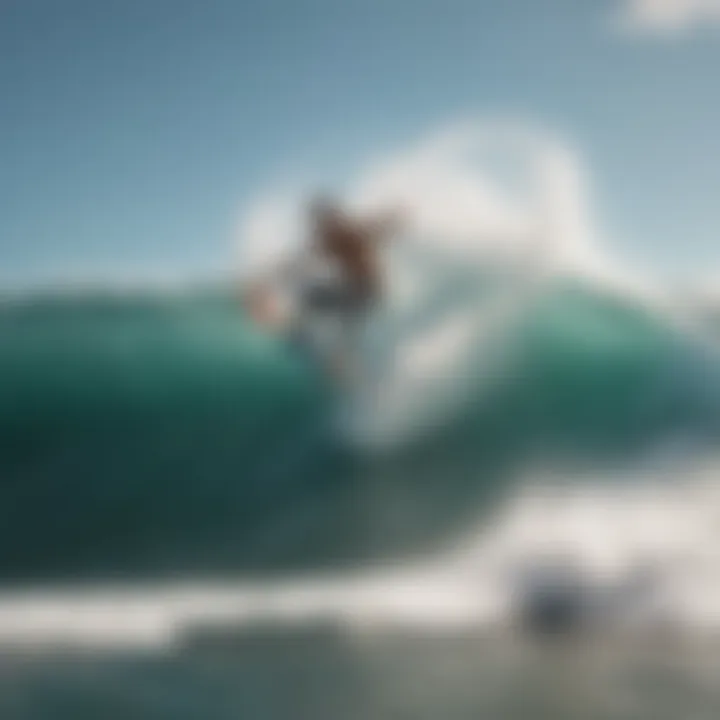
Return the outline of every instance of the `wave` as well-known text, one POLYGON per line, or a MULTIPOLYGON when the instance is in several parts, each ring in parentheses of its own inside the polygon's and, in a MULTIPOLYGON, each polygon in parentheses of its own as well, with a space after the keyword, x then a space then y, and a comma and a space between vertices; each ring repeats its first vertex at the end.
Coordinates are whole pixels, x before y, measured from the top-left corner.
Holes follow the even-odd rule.
POLYGON ((715 627, 720 613, 712 555, 716 495, 711 479, 716 463, 699 461, 718 436, 720 377, 713 338, 658 306, 573 279, 526 272, 505 275, 419 253, 413 259, 420 267, 372 328, 362 357, 372 371, 343 409, 362 422, 337 428, 337 398, 311 361, 250 325, 227 288, 171 294, 48 296, 7 303, 0 309, 0 465, 0 539, 5 550, 0 568, 0 646, 173 648, 199 632, 270 625, 328 623, 353 633, 382 628, 419 631, 509 627, 526 619, 576 612, 618 626, 665 623, 686 629, 715 627), (549 482, 546 472, 565 463, 574 468, 549 482), (9 589, 19 584, 42 584, 37 593, 9 589))
POLYGON ((701 444, 717 436, 718 381, 714 350, 645 305, 569 281, 545 282, 529 303, 512 304, 511 323, 501 312, 490 337, 472 335, 457 364, 438 378, 462 379, 454 399, 418 438, 383 456, 341 442, 331 421, 333 394, 310 364, 276 340, 259 334, 243 318, 230 292, 223 290, 169 296, 53 297, 6 304, 0 312, 0 403, 2 523, 4 554, 0 575, 7 581, 49 578, 240 574, 251 571, 339 565, 423 552, 485 512, 494 496, 513 483, 521 466, 555 454, 592 454, 594 463, 644 450, 670 438, 688 437, 701 444))

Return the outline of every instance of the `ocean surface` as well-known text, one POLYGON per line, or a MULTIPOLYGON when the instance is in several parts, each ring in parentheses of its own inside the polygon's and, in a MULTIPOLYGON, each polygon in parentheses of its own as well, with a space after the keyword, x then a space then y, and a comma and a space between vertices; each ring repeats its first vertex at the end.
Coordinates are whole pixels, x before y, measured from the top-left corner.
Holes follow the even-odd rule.
MULTIPOLYGON (((573 520, 552 522, 532 503, 536 525, 568 528, 565 547, 588 547, 588 492, 610 520, 593 537, 627 565, 639 541, 635 530, 661 505, 665 514, 640 539, 664 586, 679 587, 678 557, 704 558, 688 597, 697 597, 720 579, 720 566, 704 556, 720 537, 712 502, 713 452, 720 435, 720 367, 711 322, 679 322, 665 309, 574 280, 555 280, 470 356, 493 355, 494 365, 476 374, 463 370, 462 401, 387 448, 367 448, 337 430, 337 394, 309 358, 253 327, 223 287, 169 292, 46 293, 4 299, 0 305, 0 709, 3 718, 406 718, 717 717, 717 653, 693 640, 669 653, 659 644, 572 642, 546 647, 498 637, 498 623, 480 621, 466 606, 454 609, 421 588, 452 588, 455 581, 471 596, 467 579, 489 554, 486 539, 506 536, 532 488, 573 520), (259 591, 264 599, 207 636, 194 633, 204 620, 218 618, 218 587, 240 598, 259 591), (298 600, 292 589, 319 576, 340 587, 349 572, 356 584, 348 595, 323 587, 298 600), (394 589, 393 567, 401 583, 413 567, 416 603, 394 589), (666 539, 702 525, 708 534, 675 547, 666 539), (116 602, 98 599, 97 588, 118 588, 116 602), (364 596, 359 575, 383 589, 364 596), (32 597, 39 615, 22 616, 32 597), (275 612, 272 597, 291 598, 275 612)), ((677 622, 710 627, 720 608, 673 605, 677 622)), ((549 535, 529 533, 523 552, 549 535)))

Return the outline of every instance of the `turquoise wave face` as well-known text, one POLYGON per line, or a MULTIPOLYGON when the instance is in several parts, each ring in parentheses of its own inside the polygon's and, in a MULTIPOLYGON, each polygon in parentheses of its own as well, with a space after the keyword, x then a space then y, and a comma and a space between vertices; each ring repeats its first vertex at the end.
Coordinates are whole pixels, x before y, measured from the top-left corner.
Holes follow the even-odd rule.
POLYGON ((530 436, 548 437, 565 446, 586 445, 603 449, 630 448, 672 432, 713 433, 718 409, 718 366, 716 354, 701 339, 684 336, 646 308, 626 301, 597 295, 576 286, 549 295, 537 307, 519 338, 519 365, 511 391, 513 412, 528 428, 530 436))
POLYGON ((314 369, 277 340, 261 335, 242 317, 232 299, 220 292, 173 297, 124 297, 44 298, 7 305, 0 309, 0 537, 4 550, 0 574, 5 579, 99 575, 211 574, 338 563, 424 548, 477 512, 512 476, 513 464, 541 452, 591 452, 601 456, 645 446, 677 432, 701 439, 714 436, 718 417, 718 376, 715 357, 643 309, 575 286, 550 291, 507 337, 507 361, 500 372, 467 391, 472 398, 463 415, 389 457, 361 457, 345 448, 331 427, 333 397, 314 369))

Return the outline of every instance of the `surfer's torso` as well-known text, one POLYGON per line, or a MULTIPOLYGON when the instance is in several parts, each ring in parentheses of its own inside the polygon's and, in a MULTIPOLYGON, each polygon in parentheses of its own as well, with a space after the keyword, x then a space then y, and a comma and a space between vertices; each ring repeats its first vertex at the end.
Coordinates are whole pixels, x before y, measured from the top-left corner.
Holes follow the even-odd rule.
POLYGON ((317 228, 314 244, 317 251, 336 263, 342 273, 342 279, 355 293, 364 294, 369 298, 377 296, 381 289, 380 269, 377 254, 378 249, 375 236, 370 227, 343 217, 332 217, 320 223, 317 228))

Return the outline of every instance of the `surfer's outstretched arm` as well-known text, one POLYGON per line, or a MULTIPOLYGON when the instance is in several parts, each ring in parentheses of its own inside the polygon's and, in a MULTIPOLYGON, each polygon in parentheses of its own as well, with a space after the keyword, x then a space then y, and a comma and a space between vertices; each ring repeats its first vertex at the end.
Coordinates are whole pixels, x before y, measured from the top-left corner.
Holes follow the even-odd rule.
POLYGON ((273 295, 269 287, 262 281, 243 282, 239 289, 239 302, 248 317, 261 326, 269 327, 276 325, 277 314, 273 295))
POLYGON ((277 327, 282 325, 282 314, 279 308, 276 289, 280 285, 286 284, 295 271, 296 261, 294 257, 249 278, 244 279, 239 285, 238 292, 240 305, 253 320, 264 327, 277 327))

